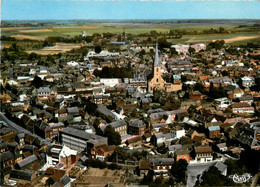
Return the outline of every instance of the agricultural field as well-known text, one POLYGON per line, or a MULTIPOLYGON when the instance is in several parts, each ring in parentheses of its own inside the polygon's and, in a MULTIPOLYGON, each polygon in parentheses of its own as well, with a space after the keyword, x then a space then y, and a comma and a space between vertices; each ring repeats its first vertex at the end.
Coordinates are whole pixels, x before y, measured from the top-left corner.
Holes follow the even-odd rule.
POLYGON ((47 47, 42 48, 44 49, 32 50, 27 50, 26 52, 30 53, 34 53, 33 52, 40 55, 52 55, 60 53, 64 53, 72 50, 73 49, 77 49, 84 46, 83 44, 76 44, 60 43, 56 43, 56 45, 55 46, 47 47))
MULTIPOLYGON (((28 42, 24 42, 26 39, 35 41, 36 42, 41 42, 45 40, 45 38, 53 36, 72 37, 80 35, 84 31, 89 37, 95 33, 104 33, 108 32, 113 33, 122 33, 124 32, 135 35, 149 33, 153 30, 157 31, 159 33, 163 33, 168 34, 170 30, 187 31, 192 31, 201 32, 207 29, 217 29, 221 27, 229 31, 228 33, 208 34, 197 34, 191 35, 185 34, 179 39, 169 38, 168 41, 174 44, 191 43, 208 43, 215 40, 224 39, 226 43, 237 44, 246 42, 259 41, 260 39, 260 35, 259 28, 241 27, 237 27, 240 25, 232 23, 214 24, 205 23, 197 24, 198 23, 190 24, 103 24, 98 24, 74 25, 59 26, 61 25, 44 26, 26 27, 17 27, 1 28, 2 32, 2 36, 10 36, 22 41, 17 43, 24 49, 29 53, 34 52, 41 55, 54 54, 66 52, 72 49, 76 49, 82 46, 82 44, 57 44, 52 47, 39 48, 36 44, 32 44, 28 42)), ((1 47, 10 47, 13 42, 7 41, 2 41, 1 47)))
POLYGON ((136 34, 148 33, 152 30, 156 30, 157 32, 168 33, 171 29, 178 30, 201 31, 205 29, 209 29, 211 28, 215 29, 221 27, 226 29, 230 29, 241 32, 245 31, 246 33, 246 28, 236 28, 239 24, 212 24, 214 25, 208 24, 176 24, 172 25, 164 24, 87 24, 89 25, 75 26, 63 26, 41 27, 20 27, 2 28, 2 35, 11 36, 19 35, 19 37, 26 36, 24 35, 30 36, 34 36, 44 38, 51 36, 75 36, 80 35, 84 30, 88 36, 94 33, 103 33, 107 32, 116 33, 123 33, 125 28, 125 33, 136 34))

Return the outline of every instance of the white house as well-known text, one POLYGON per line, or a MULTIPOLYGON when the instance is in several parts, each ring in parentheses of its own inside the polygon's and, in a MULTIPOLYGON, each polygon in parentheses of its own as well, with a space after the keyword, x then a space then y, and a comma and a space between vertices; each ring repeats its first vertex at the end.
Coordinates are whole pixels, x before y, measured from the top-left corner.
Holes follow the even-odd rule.
POLYGON ((231 103, 227 97, 222 97, 224 98, 219 98, 214 100, 216 107, 222 109, 227 108, 231 103))
POLYGON ((101 83, 108 87, 113 87, 120 83, 122 81, 120 79, 116 78, 101 78, 100 80, 100 84, 101 83))
POLYGON ((245 76, 241 78, 242 80, 242 85, 245 87, 250 87, 254 85, 255 85, 255 78, 253 77, 245 76))

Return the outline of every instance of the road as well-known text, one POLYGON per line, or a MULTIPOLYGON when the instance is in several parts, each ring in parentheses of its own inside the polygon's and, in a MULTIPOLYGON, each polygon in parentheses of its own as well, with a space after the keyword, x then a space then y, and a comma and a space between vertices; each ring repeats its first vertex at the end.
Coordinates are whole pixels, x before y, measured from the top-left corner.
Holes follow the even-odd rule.
POLYGON ((0 121, 5 121, 9 127, 13 129, 14 131, 18 132, 22 132, 26 134, 28 134, 34 137, 39 139, 39 140, 45 144, 46 144, 50 145, 51 143, 45 139, 44 139, 37 135, 32 133, 26 129, 18 125, 11 121, 1 112, 0 113, 0 121))

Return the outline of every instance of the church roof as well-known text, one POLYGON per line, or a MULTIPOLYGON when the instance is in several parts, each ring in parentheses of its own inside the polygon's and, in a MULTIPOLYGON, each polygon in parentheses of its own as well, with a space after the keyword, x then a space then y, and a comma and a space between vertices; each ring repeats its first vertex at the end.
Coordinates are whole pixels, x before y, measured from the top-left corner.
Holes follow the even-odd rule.
POLYGON ((154 63, 154 67, 160 67, 161 65, 160 59, 159 56, 158 47, 158 43, 156 43, 156 47, 155 56, 154 63))

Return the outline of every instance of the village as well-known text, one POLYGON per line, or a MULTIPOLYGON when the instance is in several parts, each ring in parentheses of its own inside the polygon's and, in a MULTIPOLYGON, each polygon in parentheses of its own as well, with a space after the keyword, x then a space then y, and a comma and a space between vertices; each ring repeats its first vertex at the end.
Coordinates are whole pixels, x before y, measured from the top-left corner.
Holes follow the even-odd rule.
MULTIPOLYGON (((132 186, 136 185, 165 186, 173 185, 188 186, 249 186, 254 182, 259 184, 260 146, 260 45, 250 43, 237 46, 218 40, 207 43, 186 43, 170 44, 167 40, 155 37, 131 38, 126 34, 110 34, 93 36, 80 60, 76 59, 66 60, 63 54, 53 57, 49 57, 43 62, 35 58, 40 54, 30 53, 31 60, 11 60, 6 57, 2 62, 1 71, 8 71, 8 77, 1 76, 0 151, 0 185, 37 186, 132 186), (229 176, 246 174, 250 177, 243 183, 238 183, 229 176)), ((7 54, 18 46, 14 45, 8 49, 1 49, 7 54)), ((81 38, 86 38, 86 33, 82 32, 81 38)), ((75 49, 75 54, 80 53, 75 49)))

